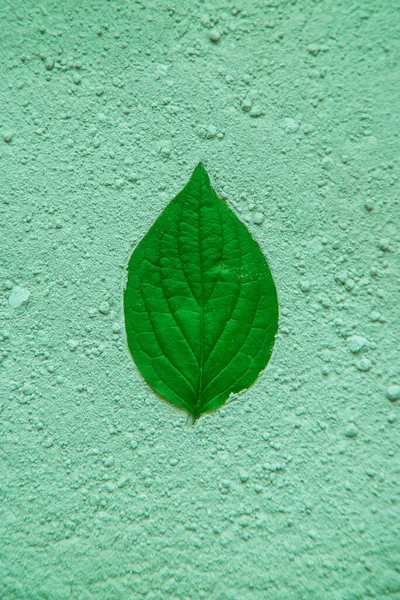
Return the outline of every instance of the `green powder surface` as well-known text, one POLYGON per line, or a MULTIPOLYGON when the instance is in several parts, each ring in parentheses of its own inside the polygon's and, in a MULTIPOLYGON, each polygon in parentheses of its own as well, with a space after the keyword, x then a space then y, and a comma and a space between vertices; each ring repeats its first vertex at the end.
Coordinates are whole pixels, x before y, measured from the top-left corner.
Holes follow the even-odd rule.
POLYGON ((183 0, 0 0, 0 600, 384 600, 400 598, 398 475, 400 372, 399 247, 399 4, 397 0, 247 0, 202 2, 183 0), (268 259, 277 287, 280 307, 279 333, 270 363, 254 385, 191 427, 185 413, 155 395, 140 375, 126 346, 122 301, 128 256, 172 197, 182 188, 198 161, 203 161, 217 191, 246 225, 268 259))

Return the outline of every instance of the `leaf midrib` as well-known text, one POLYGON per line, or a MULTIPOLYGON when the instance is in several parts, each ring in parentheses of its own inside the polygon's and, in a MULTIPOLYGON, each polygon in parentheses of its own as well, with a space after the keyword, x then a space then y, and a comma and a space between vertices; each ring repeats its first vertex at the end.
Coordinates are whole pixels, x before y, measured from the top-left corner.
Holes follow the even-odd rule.
POLYGON ((200 347, 199 382, 196 403, 194 409, 194 418, 196 419, 199 415, 199 410, 202 396, 203 376, 204 366, 203 362, 204 358, 204 298, 203 275, 203 271, 202 250, 201 243, 202 237, 201 233, 202 229, 201 224, 202 195, 203 191, 202 184, 202 174, 200 174, 200 202, 198 203, 199 209, 199 218, 198 216, 199 226, 198 244, 199 252, 200 274, 201 295, 200 310, 200 347))
MULTIPOLYGON (((204 353, 204 314, 205 310, 204 293, 203 252, 202 241, 202 209, 203 205, 202 198, 205 192, 203 188, 203 176, 200 174, 199 188, 200 186, 200 199, 197 203, 198 209, 198 245, 200 277, 200 302, 197 300, 200 312, 200 356, 197 360, 194 350, 179 323, 173 310, 171 310, 175 321, 182 333, 192 353, 198 364, 199 372, 199 377, 197 389, 192 388, 195 393, 196 402, 191 411, 195 421, 200 415, 204 407, 201 406, 203 392, 210 387, 215 380, 221 373, 217 373, 208 383, 203 390, 204 368, 206 363, 208 362, 225 331, 227 323, 225 323, 216 341, 205 358, 204 353)), ((184 213, 190 197, 197 199, 192 193, 188 193, 185 199, 182 203, 181 218, 184 213)), ((220 275, 221 261, 219 261, 217 279, 214 283, 213 289, 206 303, 210 300, 220 275)), ((240 290, 237 295, 236 301, 230 311, 231 316, 235 312, 240 294, 240 290)), ((220 218, 221 230, 221 235, 223 238, 223 233, 221 213, 218 206, 217 210, 220 218)), ((190 280, 186 277, 187 284, 192 293, 195 300, 196 296, 190 284, 190 280)), ((227 370, 233 359, 232 357, 227 364, 223 367, 223 371, 227 370)), ((248 332, 241 345, 242 349, 248 338, 248 332)), ((163 284, 162 285, 165 297, 169 306, 169 300, 166 296, 165 290, 163 284)), ((254 319, 254 314, 249 329, 251 330, 254 319)), ((242 260, 240 260, 240 272, 242 268, 242 260)), ((247 373, 249 369, 247 369, 241 378, 247 373)), ((240 244, 240 236, 237 237, 240 244)), ((164 236, 162 234, 161 243, 164 236)), ((241 278, 239 278, 241 288, 241 278)), ((260 298, 257 299, 259 304, 260 298)), ((258 273, 260 268, 258 265, 258 273)))

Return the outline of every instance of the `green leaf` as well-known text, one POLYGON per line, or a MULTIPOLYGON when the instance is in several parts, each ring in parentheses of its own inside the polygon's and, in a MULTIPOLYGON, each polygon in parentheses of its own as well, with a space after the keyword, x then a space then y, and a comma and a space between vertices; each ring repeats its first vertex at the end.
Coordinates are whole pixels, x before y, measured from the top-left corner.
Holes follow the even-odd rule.
POLYGON ((203 413, 216 409, 224 403, 231 393, 236 393, 251 386, 270 358, 278 325, 278 302, 274 282, 266 261, 259 247, 243 224, 211 187, 209 177, 202 163, 199 162, 187 184, 167 206, 135 249, 128 264, 128 277, 124 297, 125 324, 129 349, 138 368, 151 387, 163 397, 190 413, 195 420, 203 413))

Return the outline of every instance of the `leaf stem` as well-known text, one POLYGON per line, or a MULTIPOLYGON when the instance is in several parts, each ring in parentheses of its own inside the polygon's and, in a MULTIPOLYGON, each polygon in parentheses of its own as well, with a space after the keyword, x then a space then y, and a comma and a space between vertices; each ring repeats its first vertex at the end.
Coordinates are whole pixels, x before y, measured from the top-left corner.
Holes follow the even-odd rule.
POLYGON ((196 419, 190 412, 187 416, 187 419, 185 423, 185 428, 190 430, 193 429, 196 421, 196 419))

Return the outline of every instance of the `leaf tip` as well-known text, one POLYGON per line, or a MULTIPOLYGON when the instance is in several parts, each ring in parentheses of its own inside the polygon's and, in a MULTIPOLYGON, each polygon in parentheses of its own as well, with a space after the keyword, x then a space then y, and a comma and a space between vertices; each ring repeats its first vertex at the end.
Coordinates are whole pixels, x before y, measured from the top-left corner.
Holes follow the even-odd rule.
POLYGON ((193 172, 192 178, 194 176, 204 177, 208 183, 209 181, 209 177, 204 165, 203 162, 199 161, 193 172))

